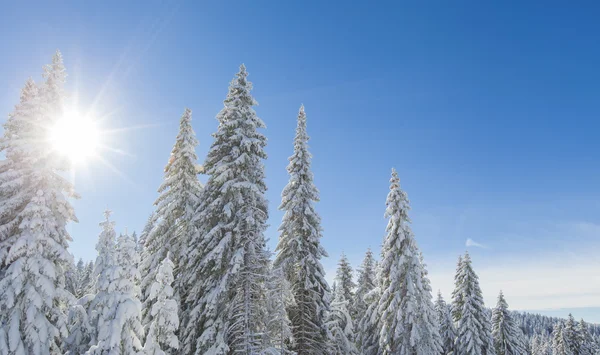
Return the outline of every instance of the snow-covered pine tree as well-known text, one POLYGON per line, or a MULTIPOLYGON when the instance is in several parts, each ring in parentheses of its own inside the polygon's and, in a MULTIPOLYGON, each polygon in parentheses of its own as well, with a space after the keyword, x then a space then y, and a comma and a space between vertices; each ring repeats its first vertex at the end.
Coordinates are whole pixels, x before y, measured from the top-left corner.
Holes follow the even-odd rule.
POLYGON ((80 258, 77 263, 75 269, 75 275, 76 279, 74 296, 78 299, 82 296, 82 286, 83 280, 85 273, 85 266, 84 260, 80 258))
POLYGON ((435 354, 440 354, 443 350, 443 343, 439 331, 439 324, 436 311, 435 306, 432 300, 432 290, 429 278, 428 277, 427 265, 425 264, 423 255, 419 250, 419 256, 421 275, 421 285, 419 299, 419 303, 421 308, 420 313, 421 318, 420 323, 421 327, 420 332, 420 345, 417 347, 423 352, 435 354))
POLYGON ((589 331, 587 324, 582 318, 577 325, 576 330, 576 339, 575 343, 576 353, 579 355, 595 355, 599 350, 596 345, 594 339, 589 331))
POLYGON ((564 323, 557 323, 554 327, 552 335, 553 339, 552 340, 552 355, 575 355, 572 350, 569 342, 568 335, 564 334, 564 323))
POLYGON ((267 285, 268 292, 267 297, 267 312, 268 316, 267 331, 270 345, 267 354, 280 355, 291 354, 291 349, 293 346, 293 338, 291 324, 287 313, 287 309, 294 306, 294 300, 290 285, 285 276, 282 269, 272 267, 267 285))
POLYGON ((64 111, 64 103, 66 96, 64 86, 67 76, 61 52, 57 50, 52 59, 52 63, 45 66, 43 76, 45 80, 44 84, 41 88, 40 93, 43 104, 44 119, 43 123, 45 128, 51 127, 51 123, 53 123, 61 117, 64 111))
POLYGON ((438 319, 439 328, 439 332, 442 342, 443 351, 442 354, 446 355, 454 353, 454 345, 456 338, 456 329, 452 317, 450 308, 444 300, 440 292, 438 290, 437 298, 435 303, 435 307, 438 319))
POLYGON ((492 313, 492 336, 493 336, 496 355, 520 355, 526 353, 526 348, 522 342, 522 333, 521 331, 514 322, 510 312, 509 312, 507 303, 501 290, 497 300, 497 304, 492 313))
MULTIPOLYGON (((114 254, 116 264, 110 265, 103 265, 104 269, 99 276, 99 293, 97 297, 102 296, 100 300, 92 303, 98 317, 94 325, 98 332, 97 343, 91 347, 86 354, 93 355, 120 354, 135 354, 142 349, 141 339, 144 331, 141 322, 141 308, 139 284, 140 275, 136 266, 139 261, 139 257, 135 249, 135 244, 130 236, 126 233, 119 236, 114 254)), ((105 227, 108 235, 114 235, 114 228, 111 234, 110 228, 113 228, 113 223, 108 220, 108 215, 105 227)))
POLYGON ((457 329, 456 351, 458 354, 487 355, 494 355, 494 350, 493 339, 491 333, 491 324, 483 300, 478 278, 472 267, 470 255, 467 252, 463 258, 459 260, 457 272, 455 279, 456 283, 455 288, 452 294, 453 298, 453 316, 457 329))
POLYGON ((149 331, 147 335, 143 353, 149 355, 178 354, 179 342, 176 333, 179 326, 178 308, 177 303, 174 299, 174 291, 172 287, 174 280, 173 271, 174 265, 168 252, 166 257, 159 266, 155 281, 150 288, 148 299, 153 302, 152 308, 149 312, 152 318, 152 322, 149 326, 149 331))
POLYGON ((336 271, 336 277, 337 285, 341 290, 341 295, 346 302, 347 300, 347 305, 348 311, 352 313, 352 301, 354 301, 356 284, 353 280, 353 270, 351 265, 345 253, 342 254, 338 263, 338 267, 336 271))
MULTIPOLYGON (((380 288, 377 286, 364 296, 367 308, 363 316, 360 320, 358 326, 357 346, 361 355, 379 355, 381 354, 379 346, 379 317, 378 308, 380 296, 380 288)), ((380 284, 376 280, 376 285, 380 284)))
POLYGON ((0 146, 7 159, 0 170, 0 255, 3 266, 1 271, 0 294, 0 348, 11 354, 46 354, 60 352, 61 340, 67 336, 67 317, 66 310, 73 297, 65 288, 65 272, 73 260, 67 249, 71 238, 66 229, 66 223, 77 220, 68 198, 77 197, 72 186, 60 173, 63 167, 47 144, 48 127, 60 117, 64 98, 63 86, 66 76, 61 54, 57 50, 51 65, 45 67, 44 84, 38 89, 32 81, 28 82, 22 94, 20 103, 5 125, 5 133, 0 146))
MULTIPOLYGON (((333 301, 331 303, 331 310, 328 314, 327 325, 332 338, 332 348, 329 354, 334 355, 357 355, 358 353, 353 341, 355 335, 352 320, 347 306, 349 302, 346 298, 344 288, 340 284, 336 290, 333 301)), ((345 267, 343 265, 339 267, 345 267)))
POLYGON ((562 336, 564 340, 567 347, 575 354, 577 354, 576 344, 577 344, 576 322, 574 317, 570 314, 569 314, 562 330, 562 336))
POLYGON ((65 288, 70 294, 75 296, 77 293, 78 276, 76 266, 74 263, 70 263, 66 265, 65 270, 65 288))
POLYGON ((531 339, 530 346, 530 355, 552 355, 552 351, 551 342, 549 338, 540 334, 534 334, 531 339))
POLYGON ((37 129, 36 124, 40 112, 38 88, 34 81, 30 77, 21 91, 20 100, 4 125, 4 134, 0 141, 0 148, 6 158, 0 166, 0 279, 2 279, 8 265, 6 261, 10 248, 14 243, 19 234, 18 227, 21 220, 18 216, 35 194, 34 187, 28 181, 32 172, 32 168, 30 153, 37 129))
MULTIPOLYGON (((143 323, 147 331, 152 321, 151 311, 153 307, 154 301, 150 299, 150 288, 155 281, 160 264, 169 252, 174 265, 177 279, 182 280, 177 273, 180 258, 186 254, 181 247, 187 246, 193 230, 191 221, 194 213, 202 187, 197 177, 195 168, 197 159, 195 149, 198 143, 191 125, 192 113, 190 109, 185 109, 180 121, 179 131, 168 162, 164 170, 164 181, 158 189, 160 195, 155 202, 156 209, 153 226, 144 237, 144 246, 141 257, 140 272, 143 276, 141 286, 143 294, 143 323)), ((175 298, 178 302, 180 294, 179 290, 180 280, 174 284, 175 298)))
MULTIPOLYGON (((93 266, 90 283, 88 289, 90 297, 85 296, 77 302, 79 305, 87 310, 89 326, 92 330, 92 334, 89 341, 92 346, 97 343, 99 328, 103 318, 110 318, 113 311, 113 302, 111 284, 113 281, 117 261, 116 250, 116 233, 114 227, 116 223, 109 219, 113 211, 107 210, 103 212, 104 220, 99 224, 101 231, 95 248, 97 252, 96 260, 93 266)), ((75 329, 86 326, 81 317, 73 321, 75 329)), ((71 342, 71 346, 81 346, 80 344, 71 342)), ((75 311, 75 316, 81 312, 75 311)))
POLYGON ((86 265, 84 271, 83 277, 81 283, 81 297, 86 294, 96 294, 95 288, 94 271, 95 265, 93 261, 89 261, 86 265))
POLYGON ((397 171, 392 168, 392 176, 390 180, 390 191, 387 198, 385 217, 389 219, 383 244, 381 266, 379 277, 382 291, 377 311, 380 315, 380 330, 379 341, 382 354, 398 354, 405 355, 442 353, 441 344, 431 301, 431 293, 424 266, 420 260, 419 251, 410 226, 410 220, 408 216, 409 202, 405 192, 400 187, 397 171))
POLYGON ((455 288, 451 295, 452 301, 450 305, 451 311, 452 316, 456 327, 456 320, 461 318, 461 314, 462 308, 464 304, 464 298, 462 292, 458 292, 457 285, 462 284, 463 280, 462 281, 463 276, 462 267, 463 259, 462 255, 459 255, 455 274, 454 279, 455 284, 455 288))
POLYGON ((78 300, 77 303, 70 307, 68 318, 68 322, 69 336, 64 340, 63 349, 66 355, 77 355, 84 354, 89 349, 92 344, 92 339, 95 339, 96 331, 91 324, 88 313, 88 309, 90 304, 93 299, 93 295, 86 295, 78 300))
POLYGON ((282 202, 279 208, 285 212, 282 222, 279 228, 280 236, 276 251, 275 267, 283 269, 288 280, 292 286, 295 303, 288 311, 292 326, 295 349, 299 355, 319 355, 328 353, 328 332, 326 322, 326 316, 329 309, 329 289, 320 259, 328 255, 319 242, 322 236, 321 219, 314 207, 314 203, 319 201, 319 193, 313 182, 313 174, 311 170, 311 155, 308 149, 308 137, 306 129, 306 117, 304 106, 301 105, 298 116, 293 155, 289 159, 287 168, 290 178, 282 193, 282 202))
POLYGON ((367 303, 365 300, 365 296, 376 287, 375 283, 376 277, 375 261, 371 249, 369 248, 366 253, 364 258, 358 270, 358 275, 356 292, 354 297, 352 309, 354 313, 350 314, 357 325, 362 319, 368 307, 367 303))
POLYGON ((140 255, 142 255, 142 254, 147 237, 150 232, 154 226, 156 213, 154 210, 149 216, 143 229, 138 240, 137 246, 137 250, 140 255))
POLYGON ((257 104, 250 92, 252 85, 247 79, 246 67, 242 65, 230 85, 223 109, 217 116, 219 125, 204 165, 208 178, 197 212, 196 223, 197 229, 189 245, 185 278, 187 315, 184 319, 184 333, 181 339, 183 348, 182 352, 188 354, 206 354, 215 355, 229 353, 253 354, 260 351, 264 341, 266 310, 265 284, 269 263, 264 234, 268 217, 267 202, 264 195, 266 190, 263 161, 267 157, 265 152, 266 138, 258 129, 266 127, 252 107, 257 104))

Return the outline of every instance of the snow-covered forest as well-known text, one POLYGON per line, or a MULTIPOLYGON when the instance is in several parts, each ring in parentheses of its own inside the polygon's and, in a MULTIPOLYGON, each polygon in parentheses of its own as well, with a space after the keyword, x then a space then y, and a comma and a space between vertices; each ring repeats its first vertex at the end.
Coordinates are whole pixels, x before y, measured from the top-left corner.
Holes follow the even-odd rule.
POLYGON ((340 256, 334 284, 327 284, 322 259, 329 256, 321 244, 322 230, 318 209, 319 191, 313 181, 308 130, 309 116, 301 105, 287 169, 290 181, 282 192, 279 208, 284 214, 275 251, 268 250, 265 234, 269 212, 265 194, 266 127, 253 108, 256 104, 244 64, 231 81, 207 157, 197 157, 191 109, 184 109, 153 211, 141 233, 117 233, 109 209, 98 220, 95 262, 75 261, 68 248, 72 239, 65 227, 78 219, 70 200, 79 197, 74 186, 65 176, 70 164, 48 143, 48 130, 64 112, 69 96, 65 89, 67 74, 61 53, 57 51, 39 83, 29 78, 24 83, 19 101, 4 123, 4 133, 0 145, 5 159, 0 163, 0 355, 89 354, 177 354, 420 355, 443 354, 466 355, 600 355, 600 327, 572 317, 561 319, 510 311, 510 292, 498 294, 496 305, 485 305, 476 270, 468 253, 458 256, 452 298, 445 300, 431 288, 425 258, 412 231, 409 198, 401 186, 399 173, 392 168, 390 180, 372 183, 389 184, 389 192, 382 210, 388 221, 379 250, 366 250, 361 265, 352 265, 344 254, 340 256), (208 178, 203 185, 198 178, 199 173, 208 178))

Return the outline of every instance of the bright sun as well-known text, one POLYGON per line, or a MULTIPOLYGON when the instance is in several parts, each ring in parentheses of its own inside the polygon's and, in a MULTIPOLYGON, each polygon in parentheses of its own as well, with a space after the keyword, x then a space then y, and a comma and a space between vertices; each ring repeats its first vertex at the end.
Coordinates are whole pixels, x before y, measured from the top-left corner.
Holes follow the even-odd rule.
POLYGON ((50 138, 53 148, 63 155, 70 159, 72 163, 81 163, 94 156, 99 144, 100 133, 94 121, 88 115, 81 115, 74 111, 68 111, 56 123, 51 129, 50 134, 50 138))

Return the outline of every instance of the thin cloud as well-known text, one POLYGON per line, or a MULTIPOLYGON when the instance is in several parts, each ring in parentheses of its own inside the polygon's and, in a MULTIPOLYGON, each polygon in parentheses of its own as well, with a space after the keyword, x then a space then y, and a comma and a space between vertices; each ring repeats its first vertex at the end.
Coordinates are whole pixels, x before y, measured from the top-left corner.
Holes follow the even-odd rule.
POLYGON ((470 238, 469 237, 466 241, 465 246, 468 247, 477 247, 487 249, 488 247, 484 245, 477 242, 470 238))

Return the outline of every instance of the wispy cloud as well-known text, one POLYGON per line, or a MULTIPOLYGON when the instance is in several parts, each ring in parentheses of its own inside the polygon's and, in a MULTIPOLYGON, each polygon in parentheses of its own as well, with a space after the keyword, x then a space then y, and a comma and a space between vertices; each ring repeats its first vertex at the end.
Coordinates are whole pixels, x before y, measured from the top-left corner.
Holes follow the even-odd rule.
POLYGON ((484 245, 477 242, 470 238, 469 237, 466 241, 465 246, 468 247, 477 247, 481 248, 488 249, 488 247, 484 245))

